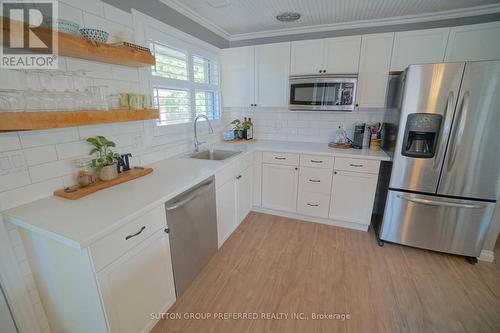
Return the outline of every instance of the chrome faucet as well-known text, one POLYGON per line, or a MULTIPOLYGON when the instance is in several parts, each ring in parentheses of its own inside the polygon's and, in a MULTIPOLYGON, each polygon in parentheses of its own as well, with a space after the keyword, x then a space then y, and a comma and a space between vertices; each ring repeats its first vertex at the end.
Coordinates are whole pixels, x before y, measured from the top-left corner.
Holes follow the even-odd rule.
POLYGON ((213 134, 214 132, 209 119, 206 115, 202 114, 200 114, 196 116, 193 122, 194 126, 194 138, 193 142, 194 144, 194 148, 195 152, 198 152, 199 150, 199 146, 204 143, 205 143, 205 141, 201 141, 201 143, 198 139, 197 130, 197 123, 198 119, 202 118, 206 119, 209 129, 209 134, 213 134))

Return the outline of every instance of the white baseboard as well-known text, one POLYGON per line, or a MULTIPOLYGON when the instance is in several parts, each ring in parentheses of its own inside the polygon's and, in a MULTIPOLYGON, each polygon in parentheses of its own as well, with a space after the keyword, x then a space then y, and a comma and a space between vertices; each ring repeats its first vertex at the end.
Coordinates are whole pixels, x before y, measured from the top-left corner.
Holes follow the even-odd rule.
POLYGON ((482 250, 480 255, 478 258, 478 260, 486 262, 493 262, 494 260, 494 252, 492 251, 486 250, 482 250))
POLYGON ((357 223, 335 220, 320 218, 288 212, 274 210, 261 207, 253 206, 252 211, 274 215, 310 222, 325 224, 330 225, 352 229, 362 231, 368 231, 369 225, 365 225, 357 223))

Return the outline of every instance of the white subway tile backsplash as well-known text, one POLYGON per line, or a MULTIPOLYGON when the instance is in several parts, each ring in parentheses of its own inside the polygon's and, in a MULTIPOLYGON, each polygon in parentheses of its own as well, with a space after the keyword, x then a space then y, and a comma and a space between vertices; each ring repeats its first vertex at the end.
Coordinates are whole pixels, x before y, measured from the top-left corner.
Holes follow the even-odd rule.
MULTIPOLYGON (((85 140, 90 137, 101 135, 107 137, 109 136, 121 134, 121 130, 119 126, 106 124, 107 125, 98 125, 82 126, 78 128, 79 138, 83 140, 85 140)), ((76 141, 78 140, 73 140, 76 141)))
POLYGON ((112 78, 116 80, 133 81, 139 81, 139 73, 137 68, 124 66, 114 65, 112 65, 112 78))
POLYGON ((0 151, 6 151, 20 149, 21 145, 18 134, 17 132, 14 132, 10 133, 0 133, 0 151))
POLYGON ((63 2, 76 8, 83 10, 83 11, 92 13, 103 16, 104 15, 103 6, 103 2, 99 0, 84 0, 86 1, 78 0, 61 0, 58 2, 63 2))
POLYGON ((57 129, 34 131, 19 132, 20 139, 22 147, 25 148, 48 145, 66 142, 74 141, 78 140, 78 132, 76 127, 71 128, 57 129))
POLYGON ((76 8, 65 3, 59 0, 58 5, 58 15, 60 19, 64 19, 67 20, 72 21, 79 24, 81 28, 82 26, 83 28, 83 14, 82 10, 76 8))
POLYGON ((53 191, 62 188, 63 186, 62 180, 60 178, 56 178, 43 182, 37 183, 14 189, 6 191, 0 193, 0 210, 4 210, 37 200, 47 196, 52 195, 53 191))
POLYGON ((43 146, 39 147, 29 148, 23 150, 24 156, 28 165, 31 166, 48 162, 57 160, 57 156, 55 146, 51 145, 43 146))
POLYGON ((104 14, 105 18, 114 22, 122 24, 128 26, 128 27, 133 28, 133 19, 131 13, 124 11, 106 3, 103 3, 104 14))
POLYGON ((66 59, 68 70, 74 71, 78 70, 82 70, 86 71, 89 78, 97 78, 112 79, 112 65, 108 64, 85 60, 73 58, 68 58, 66 59))
POLYGON ((5 175, 0 175, 0 192, 9 190, 14 188, 21 187, 27 185, 31 183, 31 180, 29 175, 27 171, 22 171, 22 172, 3 174, 5 175))
POLYGON ((58 159, 66 159, 78 157, 88 155, 91 149, 91 145, 84 141, 74 141, 76 142, 71 142, 59 144, 55 146, 57 153, 58 159))
POLYGON ((71 174, 76 172, 76 168, 74 164, 71 160, 60 160, 58 161, 52 162, 30 167, 29 168, 29 173, 33 182, 38 182, 49 179, 53 178, 60 177, 71 174))
POLYGON ((161 151, 156 151, 147 153, 140 156, 141 159, 141 163, 146 166, 153 163, 157 162, 163 159, 164 159, 164 152, 160 150, 161 151))

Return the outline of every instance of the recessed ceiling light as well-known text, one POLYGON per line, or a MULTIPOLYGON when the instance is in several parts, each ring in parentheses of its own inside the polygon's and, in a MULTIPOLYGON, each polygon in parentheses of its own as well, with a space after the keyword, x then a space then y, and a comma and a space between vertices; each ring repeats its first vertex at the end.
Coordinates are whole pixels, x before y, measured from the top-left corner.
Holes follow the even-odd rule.
POLYGON ((276 16, 276 18, 278 21, 285 22, 291 22, 299 20, 301 16, 301 14, 296 12, 286 12, 276 16))
POLYGON ((215 8, 219 8, 226 7, 231 5, 231 2, 228 0, 207 0, 207 3, 211 6, 215 8))

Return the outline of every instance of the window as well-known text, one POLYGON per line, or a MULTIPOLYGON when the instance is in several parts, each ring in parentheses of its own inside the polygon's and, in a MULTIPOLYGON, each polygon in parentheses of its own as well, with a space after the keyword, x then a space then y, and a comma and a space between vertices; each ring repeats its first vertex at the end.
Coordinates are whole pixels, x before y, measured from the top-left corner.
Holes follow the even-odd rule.
POLYGON ((156 61, 152 69, 153 104, 160 110, 160 118, 157 123, 158 126, 170 125, 191 122, 197 114, 204 114, 211 120, 220 120, 220 108, 219 67, 215 56, 205 55, 201 56, 204 52, 194 49, 193 45, 172 42, 173 45, 167 45, 151 40, 150 47, 153 51, 156 61), (184 48, 176 47, 181 44, 184 48))

